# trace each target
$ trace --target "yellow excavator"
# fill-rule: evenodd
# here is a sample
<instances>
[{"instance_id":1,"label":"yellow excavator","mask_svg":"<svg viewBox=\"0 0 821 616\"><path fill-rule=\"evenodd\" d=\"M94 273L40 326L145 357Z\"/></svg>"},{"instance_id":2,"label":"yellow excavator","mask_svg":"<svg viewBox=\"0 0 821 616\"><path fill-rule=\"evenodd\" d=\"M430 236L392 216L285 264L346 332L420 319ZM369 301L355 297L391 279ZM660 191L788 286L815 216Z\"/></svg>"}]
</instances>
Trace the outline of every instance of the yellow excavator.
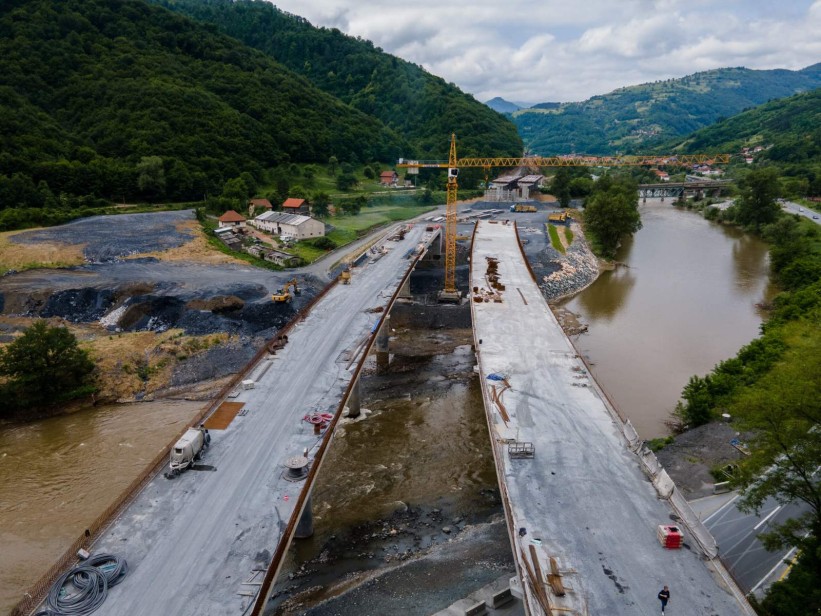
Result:
<instances>
[{"instance_id":1,"label":"yellow excavator","mask_svg":"<svg viewBox=\"0 0 821 616\"><path fill-rule=\"evenodd\" d=\"M281 303L285 303L291 301L294 295L300 295L301 291L298 287L296 278L287 281L284 287L271 295L272 302ZM293 289L293 296L288 290Z\"/></svg>"}]
</instances>

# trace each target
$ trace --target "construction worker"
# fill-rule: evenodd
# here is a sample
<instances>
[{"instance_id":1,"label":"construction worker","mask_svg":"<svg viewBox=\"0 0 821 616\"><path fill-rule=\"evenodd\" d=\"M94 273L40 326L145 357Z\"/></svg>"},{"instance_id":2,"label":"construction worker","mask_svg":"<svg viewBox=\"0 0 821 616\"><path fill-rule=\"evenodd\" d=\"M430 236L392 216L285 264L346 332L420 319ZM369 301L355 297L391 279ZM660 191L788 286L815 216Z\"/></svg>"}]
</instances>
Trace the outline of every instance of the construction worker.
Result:
<instances>
[{"instance_id":1,"label":"construction worker","mask_svg":"<svg viewBox=\"0 0 821 616\"><path fill-rule=\"evenodd\" d=\"M670 593L669 589L667 585L665 585L662 590L658 594L658 598L661 602L661 615L665 614L665 609L668 602L670 598Z\"/></svg>"}]
</instances>

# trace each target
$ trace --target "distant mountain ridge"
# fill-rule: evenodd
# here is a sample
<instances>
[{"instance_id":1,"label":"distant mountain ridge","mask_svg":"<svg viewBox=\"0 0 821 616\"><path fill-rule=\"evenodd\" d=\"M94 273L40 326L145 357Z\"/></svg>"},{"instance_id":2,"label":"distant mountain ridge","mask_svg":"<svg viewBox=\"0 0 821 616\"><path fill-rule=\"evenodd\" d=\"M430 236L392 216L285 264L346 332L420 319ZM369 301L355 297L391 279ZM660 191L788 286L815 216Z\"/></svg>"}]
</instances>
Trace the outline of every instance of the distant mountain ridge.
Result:
<instances>
[{"instance_id":1,"label":"distant mountain ridge","mask_svg":"<svg viewBox=\"0 0 821 616\"><path fill-rule=\"evenodd\" d=\"M513 112L513 119L528 149L536 153L545 155L575 152L600 155L645 150L661 142L696 131L717 121L766 102L821 87L821 62L800 70L755 70L743 68L725 68L697 73L685 77L617 89L607 94L593 97L583 102L537 105L529 109Z\"/></svg>"},{"instance_id":2,"label":"distant mountain ridge","mask_svg":"<svg viewBox=\"0 0 821 616\"><path fill-rule=\"evenodd\" d=\"M512 113L523 108L515 103L506 100L500 97L496 97L485 102L486 105L495 111L502 113Z\"/></svg>"}]
</instances>

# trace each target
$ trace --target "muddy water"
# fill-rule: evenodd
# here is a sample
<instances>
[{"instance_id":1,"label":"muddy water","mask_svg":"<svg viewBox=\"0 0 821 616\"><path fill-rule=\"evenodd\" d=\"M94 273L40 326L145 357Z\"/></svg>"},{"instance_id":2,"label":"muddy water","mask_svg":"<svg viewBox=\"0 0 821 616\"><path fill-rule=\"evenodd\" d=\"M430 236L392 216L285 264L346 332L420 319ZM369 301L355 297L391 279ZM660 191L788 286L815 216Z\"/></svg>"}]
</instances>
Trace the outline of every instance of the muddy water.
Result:
<instances>
[{"instance_id":1,"label":"muddy water","mask_svg":"<svg viewBox=\"0 0 821 616\"><path fill-rule=\"evenodd\" d=\"M393 351L390 375L363 377L363 407L372 411L364 420L340 425L312 494L316 533L311 539L294 541L278 589L282 594L274 604L321 584L327 589L299 598L302 610L337 593L333 586L356 586L357 572L371 571L401 559L416 558L470 528L502 513L478 378L472 369L476 359L471 349L471 330L436 330L399 332L391 341ZM512 568L506 534L499 533L497 557ZM452 579L454 589L464 582L459 574L470 566L455 568ZM285 606L276 613L294 613Z\"/></svg>"},{"instance_id":2,"label":"muddy water","mask_svg":"<svg viewBox=\"0 0 821 616\"><path fill-rule=\"evenodd\" d=\"M157 453L194 415L203 402L174 401L102 406L71 414L19 425L0 425L0 613L7 613L27 589L141 471Z\"/></svg>"},{"instance_id":3,"label":"muddy water","mask_svg":"<svg viewBox=\"0 0 821 616\"><path fill-rule=\"evenodd\" d=\"M579 315L580 322L589 324L589 331L576 339L577 347L592 361L596 378L625 415L629 417L643 438L651 438L667 433L665 424L690 376L707 372L718 362L734 355L739 348L757 336L764 315L755 305L773 296L768 281L768 253L766 244L751 235L704 220L699 213L673 208L668 202L649 201L640 208L644 227L620 249L617 260L628 265L605 273L591 286L561 306Z\"/></svg>"}]
</instances>

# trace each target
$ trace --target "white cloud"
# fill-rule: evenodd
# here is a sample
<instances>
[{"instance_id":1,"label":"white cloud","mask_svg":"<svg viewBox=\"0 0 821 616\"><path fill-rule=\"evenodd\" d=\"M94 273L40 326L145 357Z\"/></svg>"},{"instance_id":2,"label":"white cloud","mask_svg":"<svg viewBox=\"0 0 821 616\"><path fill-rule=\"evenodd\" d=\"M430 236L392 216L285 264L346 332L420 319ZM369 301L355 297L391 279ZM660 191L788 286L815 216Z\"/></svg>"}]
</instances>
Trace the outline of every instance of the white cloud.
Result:
<instances>
[{"instance_id":1,"label":"white cloud","mask_svg":"<svg viewBox=\"0 0 821 616\"><path fill-rule=\"evenodd\" d=\"M797 69L821 61L821 0L792 0L788 2L753 0L545 0L539 2L478 0L458 5L437 0L418 0L412 3L393 0L373 0L365 4L354 0L277 0L277 7L304 17L317 26L336 27L351 35L366 38L386 51L420 65L484 101L498 95L510 100L538 102L580 100L623 86L687 75L699 71L731 66L765 69L778 68Z\"/></svg>"}]
</instances>

